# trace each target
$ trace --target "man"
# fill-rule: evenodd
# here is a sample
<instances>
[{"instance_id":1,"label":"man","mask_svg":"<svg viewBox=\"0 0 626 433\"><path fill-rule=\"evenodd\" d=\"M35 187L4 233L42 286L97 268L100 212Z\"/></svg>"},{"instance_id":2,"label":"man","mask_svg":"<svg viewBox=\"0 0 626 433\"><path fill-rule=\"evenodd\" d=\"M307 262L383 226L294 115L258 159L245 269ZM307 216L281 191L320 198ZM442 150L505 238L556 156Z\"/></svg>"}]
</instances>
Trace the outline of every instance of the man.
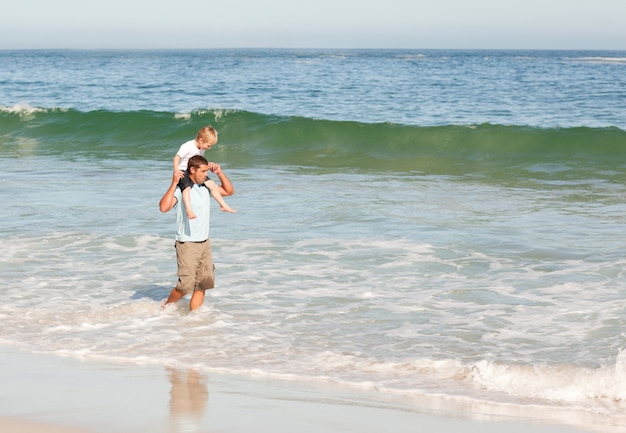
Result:
<instances>
[{"instance_id":1,"label":"man","mask_svg":"<svg viewBox=\"0 0 626 433\"><path fill-rule=\"evenodd\" d=\"M159 203L160 211L165 213L176 207L176 219L177 223L176 238L176 249L178 268L178 281L164 305L176 302L191 292L190 309L192 311L200 307L204 301L205 290L214 288L214 271L209 236L209 228L211 195L204 183L207 178L207 174L210 170L219 177L221 184L217 186L222 196L229 196L234 194L234 189L230 181L217 164L208 162L203 156L197 155L189 159L188 165L189 175L194 184L190 188L191 203L197 218L189 219L182 203L182 193L177 186L184 172L176 170L173 175L171 184Z\"/></svg>"}]
</instances>

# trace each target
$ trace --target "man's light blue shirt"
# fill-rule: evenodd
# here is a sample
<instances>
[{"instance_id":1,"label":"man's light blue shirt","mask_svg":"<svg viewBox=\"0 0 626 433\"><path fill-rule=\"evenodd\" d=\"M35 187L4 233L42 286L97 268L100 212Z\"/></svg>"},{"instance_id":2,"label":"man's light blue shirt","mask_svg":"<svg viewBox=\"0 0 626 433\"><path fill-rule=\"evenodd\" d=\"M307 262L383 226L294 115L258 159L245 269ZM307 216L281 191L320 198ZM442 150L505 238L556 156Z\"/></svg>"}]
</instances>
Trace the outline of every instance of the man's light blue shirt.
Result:
<instances>
[{"instance_id":1,"label":"man's light blue shirt","mask_svg":"<svg viewBox=\"0 0 626 433\"><path fill-rule=\"evenodd\" d=\"M209 238L210 215L210 209L211 197L209 189L202 184L195 184L190 187L190 200L193 211L197 217L190 220L187 216L182 198L182 193L178 187L173 195L177 198L176 211L176 219L177 223L176 240L182 242L203 242Z\"/></svg>"}]
</instances>

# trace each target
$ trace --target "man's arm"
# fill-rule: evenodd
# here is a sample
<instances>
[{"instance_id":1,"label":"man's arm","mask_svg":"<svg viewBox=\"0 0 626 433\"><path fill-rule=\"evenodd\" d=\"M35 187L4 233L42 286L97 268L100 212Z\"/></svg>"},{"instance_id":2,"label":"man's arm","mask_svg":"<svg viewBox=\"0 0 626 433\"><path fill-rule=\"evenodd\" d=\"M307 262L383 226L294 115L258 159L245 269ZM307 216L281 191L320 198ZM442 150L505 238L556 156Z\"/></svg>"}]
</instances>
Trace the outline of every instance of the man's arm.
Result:
<instances>
[{"instance_id":1,"label":"man's arm","mask_svg":"<svg viewBox=\"0 0 626 433\"><path fill-rule=\"evenodd\" d=\"M235 192L234 188L231 182L225 174L221 171L217 174L220 180L221 185L218 185L219 190L222 197L229 196L233 195Z\"/></svg>"},{"instance_id":2,"label":"man's arm","mask_svg":"<svg viewBox=\"0 0 626 433\"><path fill-rule=\"evenodd\" d=\"M223 172L218 164L209 161L209 170L217 175L220 180L220 185L218 185L219 190L222 197L230 196L234 194L235 192L234 188L231 182L227 176Z\"/></svg>"},{"instance_id":3,"label":"man's arm","mask_svg":"<svg viewBox=\"0 0 626 433\"><path fill-rule=\"evenodd\" d=\"M169 211L176 205L177 201L176 197L174 196L178 183L183 176L182 171L177 170L173 173L172 182L170 186L161 199L159 204L159 208L161 212L165 213Z\"/></svg>"}]
</instances>

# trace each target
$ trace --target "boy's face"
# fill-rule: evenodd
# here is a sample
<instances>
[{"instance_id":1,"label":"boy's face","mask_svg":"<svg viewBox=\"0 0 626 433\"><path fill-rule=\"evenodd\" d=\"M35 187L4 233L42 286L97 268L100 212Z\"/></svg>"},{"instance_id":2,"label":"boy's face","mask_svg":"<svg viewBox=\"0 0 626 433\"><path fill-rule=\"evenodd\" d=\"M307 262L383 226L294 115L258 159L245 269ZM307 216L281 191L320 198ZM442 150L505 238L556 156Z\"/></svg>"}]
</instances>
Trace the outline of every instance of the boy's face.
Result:
<instances>
[{"instance_id":1,"label":"boy's face","mask_svg":"<svg viewBox=\"0 0 626 433\"><path fill-rule=\"evenodd\" d=\"M198 140L199 148L203 150L207 150L217 143L217 138L215 137L208 138L210 139L201 138Z\"/></svg>"},{"instance_id":2,"label":"boy's face","mask_svg":"<svg viewBox=\"0 0 626 433\"><path fill-rule=\"evenodd\" d=\"M208 165L203 164L196 168L192 167L190 170L190 179L196 184L200 184L205 182L207 178L209 169Z\"/></svg>"}]
</instances>

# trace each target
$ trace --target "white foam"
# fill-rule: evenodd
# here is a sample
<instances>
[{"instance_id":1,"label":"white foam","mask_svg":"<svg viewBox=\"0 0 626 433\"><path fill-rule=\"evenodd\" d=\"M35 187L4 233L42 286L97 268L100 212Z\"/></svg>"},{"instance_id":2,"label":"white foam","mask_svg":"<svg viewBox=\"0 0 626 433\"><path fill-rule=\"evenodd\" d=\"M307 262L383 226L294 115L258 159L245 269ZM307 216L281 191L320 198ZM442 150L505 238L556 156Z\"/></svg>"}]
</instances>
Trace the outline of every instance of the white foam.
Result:
<instances>
[{"instance_id":1,"label":"white foam","mask_svg":"<svg viewBox=\"0 0 626 433\"><path fill-rule=\"evenodd\" d=\"M577 403L582 406L593 407L596 401L621 402L626 396L626 375L620 366L621 360L614 366L587 368L569 365L513 365L482 361L473 366L470 376L474 383L489 390L496 391L519 398L529 398L549 400L555 402L564 402ZM623 358L623 354L619 353L618 360Z\"/></svg>"},{"instance_id":2,"label":"white foam","mask_svg":"<svg viewBox=\"0 0 626 433\"><path fill-rule=\"evenodd\" d=\"M593 63L598 63L619 64L626 64L626 57L619 57L597 56L590 56L588 57L582 57L578 59L580 60Z\"/></svg>"},{"instance_id":3,"label":"white foam","mask_svg":"<svg viewBox=\"0 0 626 433\"><path fill-rule=\"evenodd\" d=\"M47 112L51 110L45 108L33 107L28 104L16 104L9 107L8 106L2 107L0 105L0 110L1 112L18 114L23 115L31 115L36 113Z\"/></svg>"}]
</instances>

